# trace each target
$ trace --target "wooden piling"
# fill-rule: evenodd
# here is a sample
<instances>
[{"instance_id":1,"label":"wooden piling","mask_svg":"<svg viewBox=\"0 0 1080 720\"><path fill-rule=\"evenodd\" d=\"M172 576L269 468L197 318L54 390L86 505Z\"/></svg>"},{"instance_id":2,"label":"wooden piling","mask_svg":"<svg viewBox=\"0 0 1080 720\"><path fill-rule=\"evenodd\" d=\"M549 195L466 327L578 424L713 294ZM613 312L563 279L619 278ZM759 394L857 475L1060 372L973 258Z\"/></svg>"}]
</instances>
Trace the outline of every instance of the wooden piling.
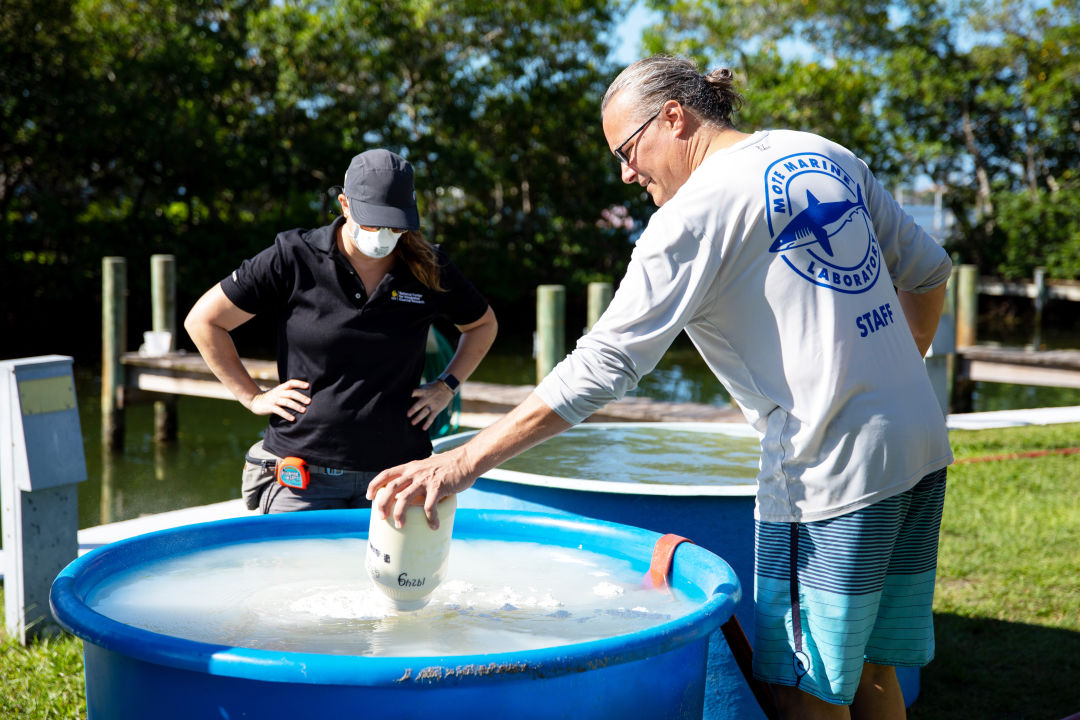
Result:
<instances>
[{"instance_id":1,"label":"wooden piling","mask_svg":"<svg viewBox=\"0 0 1080 720\"><path fill-rule=\"evenodd\" d=\"M957 311L956 268L954 268L947 284L943 313L949 323L948 329L952 336L946 358L946 386L945 395L947 402L946 413L955 411L954 406L956 395L956 378L959 365L956 352L956 321Z\"/></svg>"},{"instance_id":2,"label":"wooden piling","mask_svg":"<svg viewBox=\"0 0 1080 720\"><path fill-rule=\"evenodd\" d=\"M956 334L956 352L961 353L963 348L972 346L975 342L975 323L977 315L977 284L976 267L972 265L953 266L950 282L953 297L949 301L955 304ZM958 356L954 361L952 371L953 382L950 397L950 411L956 413L972 412L974 383L966 374L962 373L962 361Z\"/></svg>"},{"instance_id":3,"label":"wooden piling","mask_svg":"<svg viewBox=\"0 0 1080 720\"><path fill-rule=\"evenodd\" d=\"M103 448L110 451L122 451L124 446L124 370L120 360L126 344L127 326L126 299L127 290L126 273L126 259L122 257L104 257L102 261L102 377L101 392L102 438Z\"/></svg>"},{"instance_id":4,"label":"wooden piling","mask_svg":"<svg viewBox=\"0 0 1080 720\"><path fill-rule=\"evenodd\" d=\"M609 282L591 282L588 284L586 332L592 329L610 303L613 295L613 284Z\"/></svg>"},{"instance_id":5,"label":"wooden piling","mask_svg":"<svg viewBox=\"0 0 1080 720\"><path fill-rule=\"evenodd\" d=\"M958 348L976 345L976 326L978 302L977 266L964 264L959 266L956 272L957 316L956 344Z\"/></svg>"},{"instance_id":6,"label":"wooden piling","mask_svg":"<svg viewBox=\"0 0 1080 720\"><path fill-rule=\"evenodd\" d=\"M168 254L154 254L151 258L152 331L169 331L171 338L170 351L177 346L175 273L176 269L175 256ZM177 396L170 395L154 402L155 430L155 442L173 442L177 436Z\"/></svg>"},{"instance_id":7,"label":"wooden piling","mask_svg":"<svg viewBox=\"0 0 1080 720\"><path fill-rule=\"evenodd\" d=\"M538 384L565 355L565 287L561 285L539 285L537 289L536 322L536 375Z\"/></svg>"}]
</instances>

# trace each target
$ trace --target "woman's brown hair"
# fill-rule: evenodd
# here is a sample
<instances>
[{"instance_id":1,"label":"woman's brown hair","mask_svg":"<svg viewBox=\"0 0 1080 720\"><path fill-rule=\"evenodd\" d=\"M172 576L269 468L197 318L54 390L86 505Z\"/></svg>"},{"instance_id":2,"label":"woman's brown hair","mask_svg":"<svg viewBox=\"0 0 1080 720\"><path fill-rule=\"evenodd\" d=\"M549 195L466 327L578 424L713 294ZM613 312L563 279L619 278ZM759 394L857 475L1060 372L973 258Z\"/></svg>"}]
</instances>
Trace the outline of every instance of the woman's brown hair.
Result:
<instances>
[{"instance_id":1,"label":"woman's brown hair","mask_svg":"<svg viewBox=\"0 0 1080 720\"><path fill-rule=\"evenodd\" d=\"M437 292L445 291L441 284L441 272L434 248L424 237L420 231L406 230L400 237L395 250L399 257L408 267L414 276L426 287Z\"/></svg>"}]
</instances>

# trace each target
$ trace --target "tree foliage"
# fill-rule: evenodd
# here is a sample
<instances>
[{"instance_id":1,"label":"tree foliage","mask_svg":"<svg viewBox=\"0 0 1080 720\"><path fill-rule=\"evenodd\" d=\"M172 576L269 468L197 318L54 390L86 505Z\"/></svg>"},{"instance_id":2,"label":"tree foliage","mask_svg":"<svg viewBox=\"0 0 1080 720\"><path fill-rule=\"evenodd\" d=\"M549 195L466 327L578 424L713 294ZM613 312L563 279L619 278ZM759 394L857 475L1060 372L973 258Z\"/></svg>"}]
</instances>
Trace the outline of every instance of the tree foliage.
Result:
<instances>
[{"instance_id":1,"label":"tree foliage","mask_svg":"<svg viewBox=\"0 0 1080 720\"><path fill-rule=\"evenodd\" d=\"M171 252L178 257L181 312L201 292L287 227L323 225L336 205L325 192L342 181L350 156L370 147L390 147L414 163L424 231L432 242L442 243L505 317L525 308L532 288L542 282L566 282L577 295L586 280L617 277L626 258L631 228L602 220L605 208L625 205L640 219L649 208L622 185L599 126L599 99L616 70L607 61L607 38L623 0L444 0L321 0L272 2L268 0L10 0L0 21L4 69L0 99L0 225L4 275L23 278L4 293L13 299L31 297L56 317L82 310L87 330L97 326L92 303L72 308L72 295L95 295L101 256L128 256L131 294L143 293L149 254ZM9 333L25 330L32 314L10 310L3 321ZM142 317L132 317L132 333L145 329Z\"/></svg>"},{"instance_id":2,"label":"tree foliage","mask_svg":"<svg viewBox=\"0 0 1080 720\"><path fill-rule=\"evenodd\" d=\"M45 319L71 329L71 352L96 345L100 258L117 254L129 258L131 295L145 297L148 255L161 252L177 255L181 313L199 293L288 227L324 224L335 205L325 191L340 182L350 155L376 145L399 151L415 165L424 232L444 246L509 320L530 328L531 291L538 283L566 282L575 298L586 280L618 278L628 253L628 241L651 211L649 201L622 185L599 126L599 99L619 68L607 61L613 31L634 0L4 0L0 23L0 272L5 276L0 324L24 353ZM855 5L845 0L645 0L664 20L644 37L647 51L688 55L706 67L725 63L738 71L748 100L738 123L745 128L788 127L819 132L852 148L888 183L905 186L921 178L941 188L957 223L949 242L961 261L978 263L983 272L1025 277L1040 263L1055 277L1078 277L1080 243L1075 218L1080 215L1080 7L1072 0L873 0ZM148 314L130 320L133 335L149 324Z\"/></svg>"}]
</instances>

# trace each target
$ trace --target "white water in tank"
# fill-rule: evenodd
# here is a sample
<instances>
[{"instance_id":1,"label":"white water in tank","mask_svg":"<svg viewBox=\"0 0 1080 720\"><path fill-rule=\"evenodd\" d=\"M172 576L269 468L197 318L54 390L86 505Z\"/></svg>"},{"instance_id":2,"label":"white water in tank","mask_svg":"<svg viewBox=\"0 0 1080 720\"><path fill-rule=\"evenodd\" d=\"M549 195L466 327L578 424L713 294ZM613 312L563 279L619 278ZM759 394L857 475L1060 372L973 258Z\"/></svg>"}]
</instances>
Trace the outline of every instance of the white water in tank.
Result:
<instances>
[{"instance_id":1,"label":"white water in tank","mask_svg":"<svg viewBox=\"0 0 1080 720\"><path fill-rule=\"evenodd\" d=\"M97 612L125 624L176 637L229 646L297 652L375 656L433 656L515 651L582 642L641 630L689 613L701 602L644 586L644 571L633 569L628 561L582 550L525 542L453 539L446 577L423 609L413 612L395 612L369 578L364 568L365 538L300 538L239 543L143 563L96 586L86 601Z\"/></svg>"}]
</instances>

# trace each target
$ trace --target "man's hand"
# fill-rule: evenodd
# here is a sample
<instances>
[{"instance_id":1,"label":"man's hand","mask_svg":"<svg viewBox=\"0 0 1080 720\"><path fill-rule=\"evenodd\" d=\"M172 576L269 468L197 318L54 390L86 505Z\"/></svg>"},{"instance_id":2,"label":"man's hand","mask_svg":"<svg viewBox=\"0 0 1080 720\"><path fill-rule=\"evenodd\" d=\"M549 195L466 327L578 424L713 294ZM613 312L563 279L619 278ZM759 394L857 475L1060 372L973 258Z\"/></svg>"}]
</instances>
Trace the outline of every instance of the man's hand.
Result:
<instances>
[{"instance_id":1,"label":"man's hand","mask_svg":"<svg viewBox=\"0 0 1080 720\"><path fill-rule=\"evenodd\" d=\"M436 530L439 526L437 503L443 498L471 487L475 479L464 468L459 458L460 448L385 470L375 477L368 486L366 497L373 501L372 510L382 517L392 516L395 527L400 528L404 525L406 508L410 504L420 504L421 499L429 527ZM388 491L378 493L384 486Z\"/></svg>"},{"instance_id":2,"label":"man's hand","mask_svg":"<svg viewBox=\"0 0 1080 720\"><path fill-rule=\"evenodd\" d=\"M433 530L439 527L436 505L442 498L465 490L472 486L478 476L540 442L569 428L570 424L555 413L533 392L525 401L461 446L429 457L385 470L374 477L367 490L366 497L373 502L372 510L382 517L391 516L396 527L403 527L407 504L420 504L421 497L428 524ZM376 496L380 489L386 487L388 491Z\"/></svg>"}]
</instances>

